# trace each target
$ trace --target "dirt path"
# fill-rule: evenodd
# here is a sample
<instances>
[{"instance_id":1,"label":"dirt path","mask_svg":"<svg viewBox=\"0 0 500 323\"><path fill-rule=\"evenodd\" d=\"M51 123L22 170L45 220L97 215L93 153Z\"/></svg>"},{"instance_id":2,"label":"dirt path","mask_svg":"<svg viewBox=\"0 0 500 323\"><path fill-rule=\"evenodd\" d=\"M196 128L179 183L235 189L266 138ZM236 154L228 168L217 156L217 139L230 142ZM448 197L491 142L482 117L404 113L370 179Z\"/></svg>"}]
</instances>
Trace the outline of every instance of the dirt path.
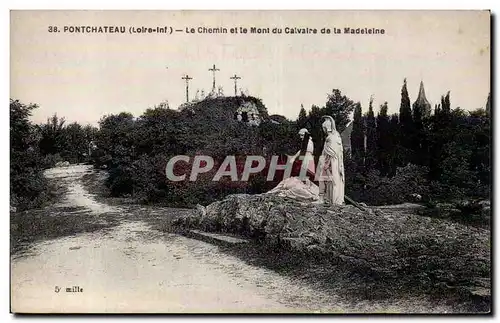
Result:
<instances>
[{"instance_id":1,"label":"dirt path","mask_svg":"<svg viewBox=\"0 0 500 323\"><path fill-rule=\"evenodd\" d=\"M419 300L396 303L367 302L347 303L339 296L317 290L301 281L282 276L271 270L250 265L238 258L221 252L218 246L177 235L158 231L146 221L141 220L141 213L147 210L140 207L112 206L98 202L84 187L81 182L82 175L92 171L89 166L77 165L64 168L57 168L47 171L46 176L60 181L67 189L67 194L53 209L66 210L65 216L75 216L75 221L105 222L114 217L117 224L107 228L38 241L29 244L29 253L11 255L11 292L12 312L53 312L57 313L94 312L176 313L189 312L323 312L333 313L374 312L450 312L452 308L437 306Z\"/></svg>"}]
</instances>

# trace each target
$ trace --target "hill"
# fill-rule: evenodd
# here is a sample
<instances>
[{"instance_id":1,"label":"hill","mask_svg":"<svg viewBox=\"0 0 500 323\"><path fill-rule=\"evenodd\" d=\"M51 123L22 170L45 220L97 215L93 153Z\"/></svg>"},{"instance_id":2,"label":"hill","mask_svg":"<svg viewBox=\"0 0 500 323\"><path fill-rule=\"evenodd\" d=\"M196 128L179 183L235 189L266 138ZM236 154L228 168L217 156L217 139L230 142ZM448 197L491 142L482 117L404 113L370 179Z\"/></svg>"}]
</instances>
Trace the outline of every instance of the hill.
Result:
<instances>
[{"instance_id":1,"label":"hill","mask_svg":"<svg viewBox=\"0 0 500 323\"><path fill-rule=\"evenodd\" d=\"M177 126L179 130L177 136L185 147L182 152L190 155L199 154L207 154L215 158L224 158L228 155L237 155L244 156L249 155L294 154L297 148L296 126L281 116L281 123L272 122L266 107L260 99L252 96L240 96L236 97L224 97L208 98L198 102L193 102L180 106Z\"/></svg>"},{"instance_id":2,"label":"hill","mask_svg":"<svg viewBox=\"0 0 500 323\"><path fill-rule=\"evenodd\" d=\"M298 148L297 130L295 124L290 122L277 124L270 121L266 107L259 98L247 96L239 97L216 97L181 105L177 111L162 106L146 110L138 119L127 113L105 117L100 123L100 130L97 145L100 149L98 165L105 164L109 172L108 185L111 189L112 195L119 196L130 194L145 202L177 203L184 206L204 202L212 202L231 193L259 193L269 187L260 183L233 181L212 182L212 177L227 156L236 156L239 179L246 156L252 155L263 156L270 159L272 155L294 154ZM192 164L194 156L205 155L214 159L214 170L203 174L195 182L189 181L189 173L192 165L181 162L175 163L174 175L187 174L186 180L174 183L167 180L165 170L168 162L173 156L188 155Z\"/></svg>"},{"instance_id":3,"label":"hill","mask_svg":"<svg viewBox=\"0 0 500 323\"><path fill-rule=\"evenodd\" d=\"M236 115L238 111L244 107L251 105L255 107L262 119L267 120L269 117L267 109L261 99L251 96L237 96L233 97L221 97L207 98L201 101L185 103L179 107L179 111L193 111L198 114L201 113L202 115L211 116L227 119L232 119L236 120ZM208 111L208 115L204 113Z\"/></svg>"}]
</instances>

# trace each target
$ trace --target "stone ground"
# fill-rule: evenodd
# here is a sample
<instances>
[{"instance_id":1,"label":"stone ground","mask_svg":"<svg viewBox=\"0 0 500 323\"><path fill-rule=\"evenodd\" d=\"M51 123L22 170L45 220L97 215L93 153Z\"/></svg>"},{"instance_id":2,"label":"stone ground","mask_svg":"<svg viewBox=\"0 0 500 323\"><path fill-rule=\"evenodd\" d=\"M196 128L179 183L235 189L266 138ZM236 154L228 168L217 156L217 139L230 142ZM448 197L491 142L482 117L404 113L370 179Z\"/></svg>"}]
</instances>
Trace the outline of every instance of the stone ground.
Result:
<instances>
[{"instance_id":1,"label":"stone ground","mask_svg":"<svg viewBox=\"0 0 500 323\"><path fill-rule=\"evenodd\" d=\"M225 246L173 233L170 227L172 220L187 214L192 210L134 205L120 200L104 199L91 193L98 185L87 179L96 175L89 165L74 165L47 170L46 176L60 185L62 194L59 202L44 209L11 213L11 311L19 313L193 313L199 312L224 313L406 313L453 313L471 310L458 303L420 296L372 298L368 295L349 297L343 293L343 284L349 283L348 277L334 276L330 270L306 263L293 255L268 252L252 243ZM331 283L325 285L317 280L318 274Z\"/></svg>"},{"instance_id":2,"label":"stone ground","mask_svg":"<svg viewBox=\"0 0 500 323\"><path fill-rule=\"evenodd\" d=\"M298 202L294 200L270 194L253 195L237 194L211 204L206 207L198 206L196 210L175 220L174 224L182 229L199 229L211 232L225 232L254 239L267 246L269 250L282 255L288 252L296 257L302 257L319 268L331 267L330 274L335 274L337 283L345 279L343 292L352 296L376 298L389 298L396 295L404 298L408 295L434 295L441 300L456 298L469 303L477 309L490 307L490 230L482 224L470 225L447 219L427 217L420 214L422 207L407 204L398 206L359 209L351 205L329 206ZM325 285L332 285L327 280Z\"/></svg>"}]
</instances>

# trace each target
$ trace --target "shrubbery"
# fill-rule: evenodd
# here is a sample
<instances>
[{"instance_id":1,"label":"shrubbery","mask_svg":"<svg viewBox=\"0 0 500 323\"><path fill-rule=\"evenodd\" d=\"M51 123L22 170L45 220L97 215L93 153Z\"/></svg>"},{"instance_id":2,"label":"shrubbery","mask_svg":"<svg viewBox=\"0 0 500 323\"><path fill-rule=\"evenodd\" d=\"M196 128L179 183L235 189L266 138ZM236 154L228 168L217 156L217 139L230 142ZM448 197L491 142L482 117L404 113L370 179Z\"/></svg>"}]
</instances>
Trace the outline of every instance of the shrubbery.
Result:
<instances>
[{"instance_id":1,"label":"shrubbery","mask_svg":"<svg viewBox=\"0 0 500 323\"><path fill-rule=\"evenodd\" d=\"M420 195L423 199L429 198L430 188L427 178L428 168L410 164L405 167L398 167L395 175L391 177L381 176L378 170L372 170L365 174L355 171L356 168L352 166L352 160L347 160L346 171L346 194L350 197L357 201L361 201L370 205L377 205L398 204L410 201L416 201L411 195L416 194Z\"/></svg>"},{"instance_id":2,"label":"shrubbery","mask_svg":"<svg viewBox=\"0 0 500 323\"><path fill-rule=\"evenodd\" d=\"M263 122L257 128L235 121L236 108L246 100L256 103L262 115L268 114L260 100L249 97L207 99L181 111L177 111L162 107L149 109L137 119L126 113L106 117L101 120L98 142L100 156L96 164L106 164L109 171L108 184L113 195L132 195L144 202L160 202L178 205L208 204L229 194L240 193L261 193L269 190L279 182L279 178L272 182L266 181L267 170L252 176L249 182L211 181L219 165L227 155L245 156L249 155L282 156L294 154L299 148L300 142L297 132L300 127L310 128L317 156L321 154L323 137L321 130L321 116L333 115L341 132L345 127L350 113L356 108L357 116L355 128L351 138L354 147L345 153L346 182L346 194L357 201L373 205L402 203L415 200L413 196L418 193L422 202L477 197L487 198L489 194L489 115L479 111L466 113L461 110L437 109L435 114L422 120L423 125L413 124L402 129L397 115L389 117L387 113L387 103L381 106L381 114L375 118L372 107L370 114L362 116L360 106L335 90L328 97L326 106L322 108L314 106L308 114L303 108L296 123L273 115L273 121ZM209 155L217 161L212 172L200 175L196 182L184 181L175 183L166 180L165 166L170 157L181 154L190 156ZM370 132L369 145L362 151L354 145L363 144L363 140L356 137ZM417 131L420 135L404 142L400 141L403 131ZM186 166L180 173L185 173L191 168ZM405 122L415 122L408 115ZM411 148L410 144L419 145L418 149ZM365 126L375 128L368 131Z\"/></svg>"},{"instance_id":3,"label":"shrubbery","mask_svg":"<svg viewBox=\"0 0 500 323\"><path fill-rule=\"evenodd\" d=\"M138 119L127 113L122 113L105 117L100 121L100 128L96 142L98 148L93 155L97 166L106 165L109 173L107 184L113 196L130 195L144 203L165 203L178 206L192 206L199 203L208 204L229 194L240 193L261 193L277 183L266 182L263 174L253 175L248 182L232 181L228 178L223 178L219 181L211 181L226 155L235 155L240 179L246 155L267 155L269 160L271 154L294 154L298 148L297 128L290 120L279 124L263 121L259 127L251 126L237 121L235 116L237 108L244 102L251 102L255 104L263 118L267 118L267 112L261 101L252 97L231 97L204 100L189 108L178 111L162 107L157 107L147 110ZM174 182L168 180L165 173L165 168L169 159L177 155L186 155L191 157L191 163L196 155L210 155L216 163L210 172L198 175L197 181L189 181L191 166L178 161L174 170L175 174L186 174L186 181Z\"/></svg>"},{"instance_id":4,"label":"shrubbery","mask_svg":"<svg viewBox=\"0 0 500 323\"><path fill-rule=\"evenodd\" d=\"M35 104L26 105L16 100L10 100L10 188L11 192L10 197L10 205L15 207L19 210L23 210L40 206L48 200L47 183L42 173L44 165L44 159L38 149L38 142L39 138L35 127L29 120L32 110L37 108Z\"/></svg>"},{"instance_id":5,"label":"shrubbery","mask_svg":"<svg viewBox=\"0 0 500 323\"><path fill-rule=\"evenodd\" d=\"M90 125L82 126L76 122L66 125L65 118L60 118L54 114L46 123L38 125L35 128L40 138L38 145L40 153L45 156L44 168L54 167L57 162L62 161L67 161L70 163L90 162L89 149L90 142L94 140L98 129Z\"/></svg>"},{"instance_id":6,"label":"shrubbery","mask_svg":"<svg viewBox=\"0 0 500 323\"><path fill-rule=\"evenodd\" d=\"M350 144L345 152L346 194L357 201L373 205L402 203L413 200L413 195L418 194L423 202L430 202L465 199L488 199L491 187L490 142L491 133L489 108L469 112L451 108L449 93L431 115L421 113L425 107L415 103L411 109L405 81L403 86L400 114L389 116L387 103L382 104L376 117L371 100L368 113L363 116L361 105L352 101L338 90L334 90L328 96L324 107L313 106L308 113L303 107L296 122L278 115L268 116L267 110L260 99L248 96L209 98L174 111L163 105L149 109L137 118L126 112L102 117L98 128L73 123L65 126L65 120L54 115L43 125L33 126L28 121L29 113L36 106L25 106L16 101L11 101L11 176L14 204L32 203L36 206L37 196L43 191L44 179L40 175L40 169L52 167L59 161L82 162L92 161L95 167L108 169L107 185L112 196L130 196L144 203L164 203L181 206L209 203L235 193L263 193L274 187L280 180L279 174L273 182L266 181L267 169L251 176L249 182L231 181L228 177L216 182L211 179L227 155L236 155L240 178L246 155L265 156L268 164L272 155L279 155L282 161L299 150L300 142L297 132L302 127L308 128L314 143L316 160L322 151L324 136L321 127L321 118L325 115L334 116L339 133L347 127L350 114L354 111ZM177 155L197 156L208 155L215 159L214 170L199 176L197 181L172 182L166 179L165 168L168 159ZM259 126L251 126L236 120L236 110L243 104L255 104L263 121ZM189 175L190 166L177 163L177 172Z\"/></svg>"},{"instance_id":7,"label":"shrubbery","mask_svg":"<svg viewBox=\"0 0 500 323\"><path fill-rule=\"evenodd\" d=\"M430 113L430 105L422 96L411 107L405 80L402 90L400 114L389 117L387 113L387 103L381 105L379 115L375 118L371 101L369 112L362 116L360 104L356 108L351 139L351 160L346 160L347 182L347 191L354 198L370 204L388 204L406 201L411 201L410 194L419 194L424 201L445 201L467 199L489 199L491 187L491 162L490 143L491 133L489 108L466 111L459 108L451 109L449 93L442 97L440 105L436 105L434 113Z\"/></svg>"}]
</instances>

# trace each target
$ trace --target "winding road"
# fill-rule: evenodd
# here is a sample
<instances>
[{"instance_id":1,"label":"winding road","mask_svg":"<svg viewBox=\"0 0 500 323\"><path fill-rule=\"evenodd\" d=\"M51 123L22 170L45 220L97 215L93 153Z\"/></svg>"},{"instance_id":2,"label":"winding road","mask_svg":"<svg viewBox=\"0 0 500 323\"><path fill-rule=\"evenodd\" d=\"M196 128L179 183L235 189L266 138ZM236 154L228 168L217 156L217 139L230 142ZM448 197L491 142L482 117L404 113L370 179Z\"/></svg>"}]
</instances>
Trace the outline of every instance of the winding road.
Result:
<instances>
[{"instance_id":1,"label":"winding road","mask_svg":"<svg viewBox=\"0 0 500 323\"><path fill-rule=\"evenodd\" d=\"M26 244L23 252L14 252L11 256L11 311L19 313L193 313L199 312L209 313L293 313L297 312L306 313L322 312L335 313L372 312L449 312L451 308L431 304L421 300L400 302L347 302L339 295L319 290L301 280L281 275L271 270L251 265L239 258L222 252L217 245L158 230L144 219L144 215L154 209L140 206L114 206L101 201L87 191L82 181L83 176L93 171L90 166L74 165L68 167L54 168L46 171L46 177L58 182L65 188L65 194L58 203L46 209L48 217L64 216L91 223L109 223L109 219L115 219L114 224L104 228L33 241Z\"/></svg>"}]
</instances>

